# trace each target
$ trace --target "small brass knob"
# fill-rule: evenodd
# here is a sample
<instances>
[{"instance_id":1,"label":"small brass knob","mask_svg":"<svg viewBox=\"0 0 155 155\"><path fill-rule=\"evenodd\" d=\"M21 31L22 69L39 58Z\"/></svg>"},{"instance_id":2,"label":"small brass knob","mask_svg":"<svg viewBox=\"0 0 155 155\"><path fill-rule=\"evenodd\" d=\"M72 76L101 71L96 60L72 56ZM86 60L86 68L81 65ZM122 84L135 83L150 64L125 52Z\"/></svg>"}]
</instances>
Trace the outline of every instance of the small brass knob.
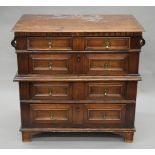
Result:
<instances>
[{"instance_id":1,"label":"small brass knob","mask_svg":"<svg viewBox=\"0 0 155 155\"><path fill-rule=\"evenodd\" d=\"M48 64L49 70L51 70L53 65L52 62L49 62Z\"/></svg>"},{"instance_id":2,"label":"small brass knob","mask_svg":"<svg viewBox=\"0 0 155 155\"><path fill-rule=\"evenodd\" d=\"M104 46L107 50L110 46L110 42L109 41L105 41L104 44Z\"/></svg>"},{"instance_id":3,"label":"small brass knob","mask_svg":"<svg viewBox=\"0 0 155 155\"><path fill-rule=\"evenodd\" d=\"M53 44L50 40L48 43L48 48L52 48L53 46Z\"/></svg>"},{"instance_id":4,"label":"small brass knob","mask_svg":"<svg viewBox=\"0 0 155 155\"><path fill-rule=\"evenodd\" d=\"M53 94L52 89L49 89L48 91L48 95L51 96L52 96L52 92Z\"/></svg>"}]
</instances>

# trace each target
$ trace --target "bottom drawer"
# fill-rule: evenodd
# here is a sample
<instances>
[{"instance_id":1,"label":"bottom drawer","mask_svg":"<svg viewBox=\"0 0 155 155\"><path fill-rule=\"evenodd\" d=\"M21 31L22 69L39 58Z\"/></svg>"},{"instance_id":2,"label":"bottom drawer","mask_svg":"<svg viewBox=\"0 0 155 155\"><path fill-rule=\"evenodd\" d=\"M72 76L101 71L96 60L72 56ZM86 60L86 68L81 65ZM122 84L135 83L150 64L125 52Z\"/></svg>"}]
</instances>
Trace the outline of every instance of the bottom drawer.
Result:
<instances>
[{"instance_id":1,"label":"bottom drawer","mask_svg":"<svg viewBox=\"0 0 155 155\"><path fill-rule=\"evenodd\" d=\"M115 125L124 125L128 122L126 122L127 110L127 108L129 112L133 112L129 110L127 104L115 104L111 103L97 104L98 103L90 104L52 104L47 104L44 103L40 104L26 104L24 105L29 106L30 112L29 122L31 126L35 126L39 125L40 127L44 126L48 127L52 126L73 127L77 127L78 125L81 127L96 127L93 125L100 126L106 125L105 126L105 127ZM23 116L28 116L27 113L26 106L25 109L22 109ZM25 118L28 120L28 117Z\"/></svg>"}]
</instances>

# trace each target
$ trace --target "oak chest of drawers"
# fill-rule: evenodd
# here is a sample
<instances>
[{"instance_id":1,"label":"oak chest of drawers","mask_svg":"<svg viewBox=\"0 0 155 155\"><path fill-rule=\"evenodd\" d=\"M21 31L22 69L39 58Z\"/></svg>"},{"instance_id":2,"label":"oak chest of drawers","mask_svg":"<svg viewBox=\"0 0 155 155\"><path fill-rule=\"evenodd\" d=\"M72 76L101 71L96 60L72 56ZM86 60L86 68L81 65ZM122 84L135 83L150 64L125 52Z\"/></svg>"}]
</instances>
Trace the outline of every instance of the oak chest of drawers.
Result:
<instances>
[{"instance_id":1,"label":"oak chest of drawers","mask_svg":"<svg viewBox=\"0 0 155 155\"><path fill-rule=\"evenodd\" d=\"M137 88L137 83L141 78L138 72L139 60L139 56L142 46L146 43L142 36L143 28L132 15L84 15L82 16L78 15L74 16L64 15L60 16L52 15L23 15L12 30L15 36L11 43L16 50L18 66L18 71L14 80L19 82L21 117L21 129L23 141L30 141L33 134L41 132L111 132L123 136L126 142L132 142L135 129L134 126Z\"/></svg>"}]
</instances>

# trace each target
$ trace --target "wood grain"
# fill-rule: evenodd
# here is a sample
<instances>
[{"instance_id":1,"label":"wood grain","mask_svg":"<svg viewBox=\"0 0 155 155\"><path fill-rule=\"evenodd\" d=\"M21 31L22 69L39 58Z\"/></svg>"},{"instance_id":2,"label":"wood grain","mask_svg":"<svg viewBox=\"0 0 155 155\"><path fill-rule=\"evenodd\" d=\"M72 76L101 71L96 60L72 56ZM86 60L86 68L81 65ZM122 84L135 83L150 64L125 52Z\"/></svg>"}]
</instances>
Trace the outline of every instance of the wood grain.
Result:
<instances>
[{"instance_id":1,"label":"wood grain","mask_svg":"<svg viewBox=\"0 0 155 155\"><path fill-rule=\"evenodd\" d=\"M46 75L40 75L32 74L34 75L30 74L25 74L19 75L17 74L14 79L14 81L23 81L27 82L32 81L141 81L141 77L138 75L122 76L56 76L58 77L48 75L44 76Z\"/></svg>"},{"instance_id":2,"label":"wood grain","mask_svg":"<svg viewBox=\"0 0 155 155\"><path fill-rule=\"evenodd\" d=\"M143 32L144 30L143 28L132 15L23 15L20 19L16 24L12 30L14 32Z\"/></svg>"}]
</instances>

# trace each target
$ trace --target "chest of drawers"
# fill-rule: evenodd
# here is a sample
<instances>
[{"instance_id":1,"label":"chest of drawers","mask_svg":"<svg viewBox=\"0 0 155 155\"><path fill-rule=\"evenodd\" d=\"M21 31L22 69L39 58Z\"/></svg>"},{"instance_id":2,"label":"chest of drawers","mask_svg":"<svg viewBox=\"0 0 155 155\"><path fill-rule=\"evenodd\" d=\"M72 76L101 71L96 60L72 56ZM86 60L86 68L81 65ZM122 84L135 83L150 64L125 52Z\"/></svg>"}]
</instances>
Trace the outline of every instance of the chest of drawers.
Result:
<instances>
[{"instance_id":1,"label":"chest of drawers","mask_svg":"<svg viewBox=\"0 0 155 155\"><path fill-rule=\"evenodd\" d=\"M125 142L132 142L135 130L134 125L136 101L137 89L137 83L141 78L138 72L139 60L139 56L142 46L146 43L142 36L143 28L132 15L92 15L74 16L64 15L60 16L50 15L23 15L12 30L15 36L11 43L16 50L17 55L18 71L13 81L19 81L21 116L21 129L23 142L30 141L33 135L42 132L110 132L121 135L125 140Z\"/></svg>"}]
</instances>

